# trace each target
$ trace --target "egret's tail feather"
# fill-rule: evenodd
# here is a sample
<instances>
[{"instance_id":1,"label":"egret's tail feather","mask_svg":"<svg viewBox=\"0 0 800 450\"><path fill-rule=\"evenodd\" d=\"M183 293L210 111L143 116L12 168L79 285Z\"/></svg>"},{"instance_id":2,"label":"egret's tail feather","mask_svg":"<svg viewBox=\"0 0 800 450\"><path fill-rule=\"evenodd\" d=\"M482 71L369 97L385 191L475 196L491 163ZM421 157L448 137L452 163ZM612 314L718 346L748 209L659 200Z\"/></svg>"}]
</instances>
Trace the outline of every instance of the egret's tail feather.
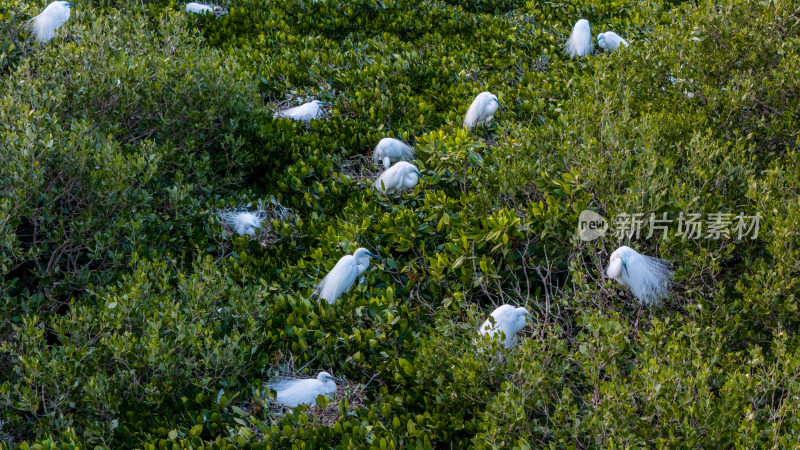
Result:
<instances>
[{"instance_id":1,"label":"egret's tail feather","mask_svg":"<svg viewBox=\"0 0 800 450\"><path fill-rule=\"evenodd\" d=\"M671 267L669 263L663 259L642 255L643 272L639 283L631 287L635 295L646 305L651 305L656 303L666 296L672 284L672 276Z\"/></svg>"}]
</instances>

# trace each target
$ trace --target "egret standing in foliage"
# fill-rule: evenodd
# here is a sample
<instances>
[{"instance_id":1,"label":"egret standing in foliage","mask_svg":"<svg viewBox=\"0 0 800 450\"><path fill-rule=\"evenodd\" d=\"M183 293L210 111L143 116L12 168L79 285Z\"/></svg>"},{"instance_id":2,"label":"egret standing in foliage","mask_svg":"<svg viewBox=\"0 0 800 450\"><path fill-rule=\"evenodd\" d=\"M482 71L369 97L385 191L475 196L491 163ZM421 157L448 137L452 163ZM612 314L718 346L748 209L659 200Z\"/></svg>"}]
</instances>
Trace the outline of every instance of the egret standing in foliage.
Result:
<instances>
[{"instance_id":1,"label":"egret standing in foliage","mask_svg":"<svg viewBox=\"0 0 800 450\"><path fill-rule=\"evenodd\" d=\"M221 212L219 215L220 220L227 226L238 234L241 235L255 236L256 230L261 228L261 224L266 218L265 214L260 210L255 212L243 211L229 211Z\"/></svg>"},{"instance_id":2,"label":"egret standing in foliage","mask_svg":"<svg viewBox=\"0 0 800 450\"><path fill-rule=\"evenodd\" d=\"M379 258L364 248L359 248L351 255L346 255L340 258L334 268L323 278L318 287L316 293L319 297L324 299L331 304L335 303L342 294L348 291L357 278L369 267L370 258Z\"/></svg>"},{"instance_id":3,"label":"egret standing in foliage","mask_svg":"<svg viewBox=\"0 0 800 450\"><path fill-rule=\"evenodd\" d=\"M478 330L481 335L495 336L502 332L504 336L503 344L506 348L510 348L517 344L516 334L526 325L526 318L530 316L529 312L523 307L515 307L511 305L504 304L494 310L491 314L491 319L486 320Z\"/></svg>"},{"instance_id":4,"label":"egret standing in foliage","mask_svg":"<svg viewBox=\"0 0 800 450\"><path fill-rule=\"evenodd\" d=\"M565 52L571 57L582 57L592 53L592 36L589 22L585 19L580 19L574 26L571 34L565 45Z\"/></svg>"},{"instance_id":5,"label":"egret standing in foliage","mask_svg":"<svg viewBox=\"0 0 800 450\"><path fill-rule=\"evenodd\" d=\"M63 1L56 1L49 4L42 13L35 17L29 22L32 33L36 41L40 43L46 43L53 39L56 30L64 24L70 18L70 9L74 4Z\"/></svg>"},{"instance_id":6,"label":"egret standing in foliage","mask_svg":"<svg viewBox=\"0 0 800 450\"><path fill-rule=\"evenodd\" d=\"M293 408L301 404L312 405L316 404L318 395L328 395L337 393L337 387L335 381L341 382L343 380L331 376L328 372L323 371L318 374L317 378L297 379L287 379L276 382L269 385L270 389L276 391L276 401L286 406Z\"/></svg>"},{"instance_id":7,"label":"egret standing in foliage","mask_svg":"<svg viewBox=\"0 0 800 450\"><path fill-rule=\"evenodd\" d=\"M272 117L279 118L285 118L308 123L312 120L322 117L322 109L319 105L325 105L328 103L315 100L296 107L286 109L275 113Z\"/></svg>"},{"instance_id":8,"label":"egret standing in foliage","mask_svg":"<svg viewBox=\"0 0 800 450\"><path fill-rule=\"evenodd\" d=\"M411 161L414 157L414 152L413 148L401 140L393 138L383 138L374 149L373 156L373 160L375 164L382 162L386 170L392 165L390 164L400 161Z\"/></svg>"},{"instance_id":9,"label":"egret standing in foliage","mask_svg":"<svg viewBox=\"0 0 800 450\"><path fill-rule=\"evenodd\" d=\"M645 305L653 305L666 295L671 282L671 274L668 263L661 259L643 255L626 246L621 246L611 254L609 265L606 269L606 275L629 288L638 301Z\"/></svg>"},{"instance_id":10,"label":"egret standing in foliage","mask_svg":"<svg viewBox=\"0 0 800 450\"><path fill-rule=\"evenodd\" d=\"M477 126L488 126L493 119L494 114L500 105L497 96L489 92L483 92L478 94L470 106L466 114L464 121L464 126L469 129L473 129Z\"/></svg>"},{"instance_id":11,"label":"egret standing in foliage","mask_svg":"<svg viewBox=\"0 0 800 450\"><path fill-rule=\"evenodd\" d=\"M417 185L418 181L422 176L416 166L405 161L400 161L393 165L382 173L374 183L375 188L381 190L387 194L389 194L407 189L410 189Z\"/></svg>"},{"instance_id":12,"label":"egret standing in foliage","mask_svg":"<svg viewBox=\"0 0 800 450\"><path fill-rule=\"evenodd\" d=\"M622 45L624 46L628 46L628 42L616 33L612 31L607 31L598 35L597 40L597 45L602 49L608 52L612 52Z\"/></svg>"}]
</instances>

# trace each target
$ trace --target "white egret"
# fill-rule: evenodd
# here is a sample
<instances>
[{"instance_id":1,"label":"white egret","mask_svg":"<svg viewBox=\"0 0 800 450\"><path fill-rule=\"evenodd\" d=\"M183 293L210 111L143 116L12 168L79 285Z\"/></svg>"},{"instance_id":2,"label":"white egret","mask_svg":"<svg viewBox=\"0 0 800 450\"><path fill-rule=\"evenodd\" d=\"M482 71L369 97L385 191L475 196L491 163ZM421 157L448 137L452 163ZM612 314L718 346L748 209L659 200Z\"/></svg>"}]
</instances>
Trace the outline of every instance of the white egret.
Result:
<instances>
[{"instance_id":1,"label":"white egret","mask_svg":"<svg viewBox=\"0 0 800 450\"><path fill-rule=\"evenodd\" d=\"M393 165L382 173L374 183L375 188L381 190L387 194L401 191L406 189L410 189L417 185L418 181L422 176L416 166L405 161L400 161Z\"/></svg>"},{"instance_id":2,"label":"white egret","mask_svg":"<svg viewBox=\"0 0 800 450\"><path fill-rule=\"evenodd\" d=\"M266 215L264 211L259 210L254 212L246 211L226 211L219 213L220 220L227 226L238 234L241 235L255 236L256 230L261 228L261 223L266 219Z\"/></svg>"},{"instance_id":3,"label":"white egret","mask_svg":"<svg viewBox=\"0 0 800 450\"><path fill-rule=\"evenodd\" d=\"M185 12L190 13L202 14L207 13L213 13L215 8L209 5L195 2L185 4Z\"/></svg>"},{"instance_id":4,"label":"white egret","mask_svg":"<svg viewBox=\"0 0 800 450\"><path fill-rule=\"evenodd\" d=\"M581 19L575 24L570 36L565 45L564 51L571 57L582 57L591 54L593 49L591 31L589 22L585 19Z\"/></svg>"},{"instance_id":5,"label":"white egret","mask_svg":"<svg viewBox=\"0 0 800 450\"><path fill-rule=\"evenodd\" d=\"M661 259L643 255L626 246L621 246L611 254L609 265L606 269L606 275L629 288L638 301L645 305L651 305L656 303L665 296L671 283L671 274L668 263Z\"/></svg>"},{"instance_id":6,"label":"white egret","mask_svg":"<svg viewBox=\"0 0 800 450\"><path fill-rule=\"evenodd\" d=\"M40 43L46 43L53 39L56 30L62 26L70 18L70 9L74 4L63 1L56 1L51 3L37 16L32 19L29 23L32 33L36 41Z\"/></svg>"},{"instance_id":7,"label":"white egret","mask_svg":"<svg viewBox=\"0 0 800 450\"><path fill-rule=\"evenodd\" d=\"M384 168L387 169L392 165L390 164L400 161L410 161L414 159L414 151L411 146L400 140L393 138L383 138L374 149L373 154L373 160L375 164L383 162Z\"/></svg>"},{"instance_id":8,"label":"white egret","mask_svg":"<svg viewBox=\"0 0 800 450\"><path fill-rule=\"evenodd\" d=\"M312 120L322 117L322 109L319 105L325 105L328 103L315 100L299 106L290 108L274 113L272 117L279 118L286 118L298 121L302 121L308 123Z\"/></svg>"},{"instance_id":9,"label":"white egret","mask_svg":"<svg viewBox=\"0 0 800 450\"><path fill-rule=\"evenodd\" d=\"M328 303L333 304L343 293L347 292L355 281L369 266L371 256L378 259L378 256L370 252L364 248L359 248L351 255L346 255L340 258L335 266L323 279L320 283L315 293L321 298L325 299Z\"/></svg>"},{"instance_id":10,"label":"white egret","mask_svg":"<svg viewBox=\"0 0 800 450\"><path fill-rule=\"evenodd\" d=\"M513 347L516 343L516 333L520 331L526 324L526 318L530 316L529 312L523 307L515 307L508 304L504 304L497 308L491 313L491 317L494 321L494 323L487 319L478 330L481 335L495 336L502 332L504 336L503 345L507 348Z\"/></svg>"},{"instance_id":11,"label":"white egret","mask_svg":"<svg viewBox=\"0 0 800 450\"><path fill-rule=\"evenodd\" d=\"M478 94L470 106L467 112L463 123L466 128L472 129L478 126L488 126L493 119L493 115L500 105L497 96L489 92L483 92Z\"/></svg>"},{"instance_id":12,"label":"white egret","mask_svg":"<svg viewBox=\"0 0 800 450\"><path fill-rule=\"evenodd\" d=\"M607 31L598 35L597 40L597 45L602 49L608 52L612 52L622 45L624 46L628 46L628 42L616 33L612 31Z\"/></svg>"},{"instance_id":13,"label":"white egret","mask_svg":"<svg viewBox=\"0 0 800 450\"><path fill-rule=\"evenodd\" d=\"M318 395L329 395L337 393L337 387L335 381L341 382L341 379L335 378L327 372L323 371L318 374L317 378L295 379L288 379L280 380L269 385L270 389L276 391L276 401L288 407L294 408L301 404L312 405L316 404Z\"/></svg>"}]
</instances>

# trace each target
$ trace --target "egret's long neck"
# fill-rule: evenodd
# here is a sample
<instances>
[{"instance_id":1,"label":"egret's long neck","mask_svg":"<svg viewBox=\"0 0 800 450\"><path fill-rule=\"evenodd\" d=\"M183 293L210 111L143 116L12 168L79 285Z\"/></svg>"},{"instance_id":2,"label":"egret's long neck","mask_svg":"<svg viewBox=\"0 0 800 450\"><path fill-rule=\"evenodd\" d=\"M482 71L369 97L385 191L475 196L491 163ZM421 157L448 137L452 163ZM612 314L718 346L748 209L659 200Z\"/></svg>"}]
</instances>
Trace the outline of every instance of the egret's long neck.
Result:
<instances>
[{"instance_id":1,"label":"egret's long neck","mask_svg":"<svg viewBox=\"0 0 800 450\"><path fill-rule=\"evenodd\" d=\"M368 268L370 260L369 257L361 257L356 260L359 273L360 274L362 273Z\"/></svg>"}]
</instances>

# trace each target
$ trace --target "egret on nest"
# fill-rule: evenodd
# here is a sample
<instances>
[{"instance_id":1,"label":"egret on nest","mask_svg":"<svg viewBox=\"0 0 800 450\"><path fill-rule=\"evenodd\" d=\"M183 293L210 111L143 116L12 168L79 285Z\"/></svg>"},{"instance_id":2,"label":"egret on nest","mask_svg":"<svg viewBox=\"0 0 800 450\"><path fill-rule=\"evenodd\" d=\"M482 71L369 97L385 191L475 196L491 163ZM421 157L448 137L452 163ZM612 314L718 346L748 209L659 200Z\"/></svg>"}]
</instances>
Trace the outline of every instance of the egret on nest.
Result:
<instances>
[{"instance_id":1,"label":"egret on nest","mask_svg":"<svg viewBox=\"0 0 800 450\"><path fill-rule=\"evenodd\" d=\"M185 5L185 12L190 13L202 14L207 13L213 13L214 9L212 6L200 3L192 2Z\"/></svg>"},{"instance_id":2,"label":"egret on nest","mask_svg":"<svg viewBox=\"0 0 800 450\"><path fill-rule=\"evenodd\" d=\"M276 401L288 407L294 408L301 404L312 405L316 404L318 395L329 395L337 393L337 387L335 381L341 382L341 379L335 378L327 372L323 371L318 374L317 378L295 379L285 379L269 384L270 389L276 391Z\"/></svg>"},{"instance_id":3,"label":"egret on nest","mask_svg":"<svg viewBox=\"0 0 800 450\"><path fill-rule=\"evenodd\" d=\"M478 94L470 106L467 112L463 123L466 128L472 129L478 126L488 126L493 119L494 114L500 105L497 96L489 92L483 92Z\"/></svg>"},{"instance_id":4,"label":"egret on nest","mask_svg":"<svg viewBox=\"0 0 800 450\"><path fill-rule=\"evenodd\" d=\"M315 100L299 106L290 108L274 113L272 117L279 118L286 118L298 121L302 121L308 123L312 120L322 117L322 109L319 105L325 105L328 103Z\"/></svg>"},{"instance_id":5,"label":"egret on nest","mask_svg":"<svg viewBox=\"0 0 800 450\"><path fill-rule=\"evenodd\" d=\"M400 161L410 161L414 159L414 151L412 147L400 140L393 138L383 138L374 149L373 154L373 160L375 164L382 162L386 170L392 165L390 164Z\"/></svg>"},{"instance_id":6,"label":"egret on nest","mask_svg":"<svg viewBox=\"0 0 800 450\"><path fill-rule=\"evenodd\" d=\"M580 19L574 26L571 34L565 45L565 52L571 57L582 57L591 54L593 49L591 31L589 22L585 19Z\"/></svg>"},{"instance_id":7,"label":"egret on nest","mask_svg":"<svg viewBox=\"0 0 800 450\"><path fill-rule=\"evenodd\" d=\"M671 283L671 275L669 264L661 259L640 254L629 247L623 246L615 250L611 255L609 264L605 272L608 277L617 281L630 289L639 302L645 305L653 305L666 295Z\"/></svg>"},{"instance_id":8,"label":"egret on nest","mask_svg":"<svg viewBox=\"0 0 800 450\"><path fill-rule=\"evenodd\" d=\"M370 258L379 258L364 248L359 248L351 255L346 255L339 259L335 266L323 279L320 283L315 292L320 298L324 299L331 304L335 303L342 294L348 291L357 278L369 267Z\"/></svg>"},{"instance_id":9,"label":"egret on nest","mask_svg":"<svg viewBox=\"0 0 800 450\"><path fill-rule=\"evenodd\" d=\"M602 49L608 52L612 52L622 45L624 46L628 46L628 42L616 33L612 31L607 31L598 35L597 40L597 45Z\"/></svg>"},{"instance_id":10,"label":"egret on nest","mask_svg":"<svg viewBox=\"0 0 800 450\"><path fill-rule=\"evenodd\" d=\"M266 218L266 213L260 209L254 212L246 211L224 211L219 213L220 220L228 227L240 235L255 236L256 230L261 228L261 224Z\"/></svg>"},{"instance_id":11,"label":"egret on nest","mask_svg":"<svg viewBox=\"0 0 800 450\"><path fill-rule=\"evenodd\" d=\"M374 183L375 188L383 191L384 193L389 194L412 188L417 185L418 181L422 176L416 166L405 161L400 161L393 165L382 173Z\"/></svg>"},{"instance_id":12,"label":"egret on nest","mask_svg":"<svg viewBox=\"0 0 800 450\"><path fill-rule=\"evenodd\" d=\"M530 316L529 312L523 307L515 307L511 305L504 304L494 310L491 314L494 324L489 318L484 322L479 329L479 334L491 336L499 335L501 331L504 336L503 344L507 349L512 347L517 344L516 334L526 325L526 318Z\"/></svg>"},{"instance_id":13,"label":"egret on nest","mask_svg":"<svg viewBox=\"0 0 800 450\"><path fill-rule=\"evenodd\" d=\"M30 20L29 25L35 40L40 43L46 43L53 39L56 30L64 24L70 18L70 9L74 4L63 1L56 1L49 4L42 13Z\"/></svg>"}]
</instances>

